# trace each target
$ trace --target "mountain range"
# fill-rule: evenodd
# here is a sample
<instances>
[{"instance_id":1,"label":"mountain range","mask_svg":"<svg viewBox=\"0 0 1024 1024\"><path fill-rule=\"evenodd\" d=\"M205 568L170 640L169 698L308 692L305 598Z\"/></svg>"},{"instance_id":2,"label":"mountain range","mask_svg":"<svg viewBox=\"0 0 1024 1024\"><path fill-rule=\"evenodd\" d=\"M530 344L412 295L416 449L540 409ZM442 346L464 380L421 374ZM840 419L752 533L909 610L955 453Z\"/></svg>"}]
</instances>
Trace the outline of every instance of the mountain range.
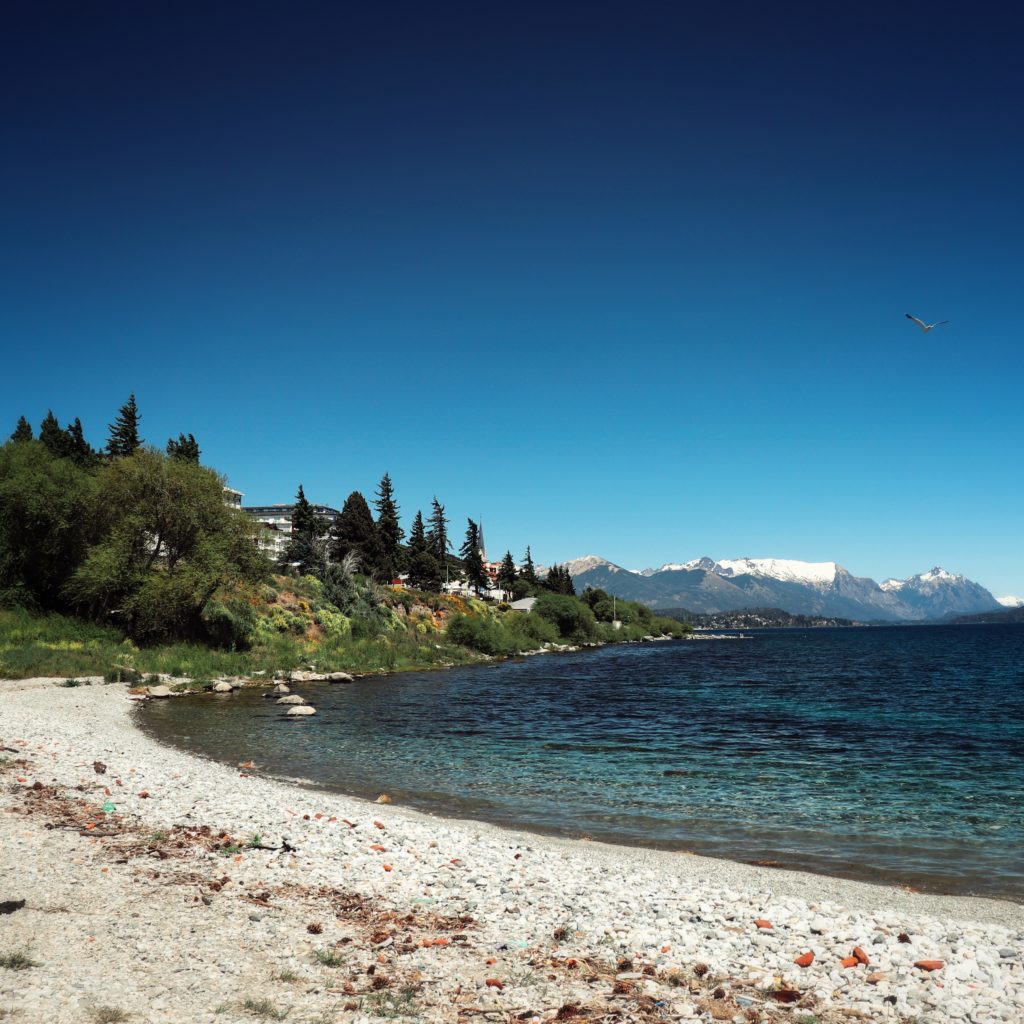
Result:
<instances>
[{"instance_id":1,"label":"mountain range","mask_svg":"<svg viewBox=\"0 0 1024 1024\"><path fill-rule=\"evenodd\" d=\"M938 567L904 580L888 579L880 584L869 578L855 576L835 562L805 562L796 560L747 558L718 560L705 557L686 562L666 564L657 569L629 570L593 554L566 563L578 592L588 586L604 589L610 594L657 608L681 608L704 613L771 607L798 615L837 616L864 621L917 621L990 611L1003 607L991 593L978 583Z\"/></svg>"}]
</instances>

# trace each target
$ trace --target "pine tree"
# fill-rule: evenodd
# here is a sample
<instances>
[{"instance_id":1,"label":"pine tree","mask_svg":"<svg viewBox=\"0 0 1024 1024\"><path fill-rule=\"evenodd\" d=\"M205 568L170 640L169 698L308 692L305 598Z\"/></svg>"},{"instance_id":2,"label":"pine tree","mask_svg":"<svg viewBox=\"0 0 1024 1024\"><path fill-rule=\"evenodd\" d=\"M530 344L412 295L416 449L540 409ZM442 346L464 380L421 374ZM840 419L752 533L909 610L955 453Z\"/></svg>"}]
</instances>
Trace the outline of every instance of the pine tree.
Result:
<instances>
[{"instance_id":1,"label":"pine tree","mask_svg":"<svg viewBox=\"0 0 1024 1024\"><path fill-rule=\"evenodd\" d=\"M299 575L321 575L326 565L325 546L323 542L328 530L327 524L318 516L313 505L309 502L300 483L291 519L291 535L280 560L287 565L294 565Z\"/></svg>"},{"instance_id":2,"label":"pine tree","mask_svg":"<svg viewBox=\"0 0 1024 1024\"><path fill-rule=\"evenodd\" d=\"M515 564L510 552L507 550L502 560L497 576L497 583L500 588L506 591L511 591L516 581L517 577Z\"/></svg>"},{"instance_id":3,"label":"pine tree","mask_svg":"<svg viewBox=\"0 0 1024 1024\"><path fill-rule=\"evenodd\" d=\"M567 567L555 564L550 568L543 585L549 590L559 594L570 595L574 596L576 592L571 575Z\"/></svg>"},{"instance_id":4,"label":"pine tree","mask_svg":"<svg viewBox=\"0 0 1024 1024\"><path fill-rule=\"evenodd\" d=\"M24 416L20 416L15 429L10 438L11 441L28 441L33 439L33 429L27 420Z\"/></svg>"},{"instance_id":5,"label":"pine tree","mask_svg":"<svg viewBox=\"0 0 1024 1024\"><path fill-rule=\"evenodd\" d=\"M51 409L40 425L39 439L52 455L62 458L69 457L71 453L72 441L67 432L60 425Z\"/></svg>"},{"instance_id":6,"label":"pine tree","mask_svg":"<svg viewBox=\"0 0 1024 1024\"><path fill-rule=\"evenodd\" d=\"M69 425L66 431L69 443L69 455L76 464L85 469L91 469L99 463L99 455L88 442L85 438L80 419L76 417L73 424Z\"/></svg>"},{"instance_id":7,"label":"pine tree","mask_svg":"<svg viewBox=\"0 0 1024 1024\"><path fill-rule=\"evenodd\" d=\"M432 592L440 592L442 585L441 570L437 561L429 551L425 550L410 551L408 570L408 585L416 589Z\"/></svg>"},{"instance_id":8,"label":"pine tree","mask_svg":"<svg viewBox=\"0 0 1024 1024\"><path fill-rule=\"evenodd\" d=\"M382 577L390 580L398 576L403 561L401 543L404 537L404 531L400 525L398 516L399 508L394 498L393 486L389 474L385 473L380 482L374 504L378 514L376 524L379 541L380 555L379 573Z\"/></svg>"},{"instance_id":9,"label":"pine tree","mask_svg":"<svg viewBox=\"0 0 1024 1024\"><path fill-rule=\"evenodd\" d=\"M536 586L539 582L532 556L530 547L527 545L522 567L519 573L519 577L531 585Z\"/></svg>"},{"instance_id":10,"label":"pine tree","mask_svg":"<svg viewBox=\"0 0 1024 1024\"><path fill-rule=\"evenodd\" d=\"M479 526L472 519L468 519L466 535L460 552L467 581L478 596L482 590L487 588L489 581L484 568L480 545Z\"/></svg>"},{"instance_id":11,"label":"pine tree","mask_svg":"<svg viewBox=\"0 0 1024 1024\"><path fill-rule=\"evenodd\" d=\"M171 458L199 464L201 452L197 441L191 433L187 435L180 433L178 439L169 439L166 446L167 455Z\"/></svg>"},{"instance_id":12,"label":"pine tree","mask_svg":"<svg viewBox=\"0 0 1024 1024\"><path fill-rule=\"evenodd\" d=\"M417 511L411 529L409 537L408 549L410 558L415 554L428 551L428 545L422 513L421 511Z\"/></svg>"},{"instance_id":13,"label":"pine tree","mask_svg":"<svg viewBox=\"0 0 1024 1024\"><path fill-rule=\"evenodd\" d=\"M332 557L339 562L351 552L358 560L358 572L381 579L381 561L379 536L367 502L360 492L354 490L346 500L341 513L334 525Z\"/></svg>"},{"instance_id":14,"label":"pine tree","mask_svg":"<svg viewBox=\"0 0 1024 1024\"><path fill-rule=\"evenodd\" d=\"M434 496L432 504L432 510L429 529L427 534L428 548L442 568L447 561L449 551L451 546L448 537L447 529L448 521L445 515L445 509Z\"/></svg>"},{"instance_id":15,"label":"pine tree","mask_svg":"<svg viewBox=\"0 0 1024 1024\"><path fill-rule=\"evenodd\" d=\"M110 425L107 452L111 458L116 458L129 456L139 449L143 443L139 435L139 423L141 419L133 392L126 403L122 406L114 423Z\"/></svg>"}]
</instances>

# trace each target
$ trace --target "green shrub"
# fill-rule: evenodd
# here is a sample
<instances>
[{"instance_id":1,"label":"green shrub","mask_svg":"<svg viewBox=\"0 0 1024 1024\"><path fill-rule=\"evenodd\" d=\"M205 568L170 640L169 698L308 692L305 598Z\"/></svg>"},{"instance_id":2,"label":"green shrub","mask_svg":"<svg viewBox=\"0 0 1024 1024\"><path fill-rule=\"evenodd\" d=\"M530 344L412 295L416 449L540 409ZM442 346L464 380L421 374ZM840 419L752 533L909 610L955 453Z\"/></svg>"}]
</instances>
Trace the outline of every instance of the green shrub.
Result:
<instances>
[{"instance_id":1,"label":"green shrub","mask_svg":"<svg viewBox=\"0 0 1024 1024\"><path fill-rule=\"evenodd\" d=\"M556 627L562 638L578 641L584 641L594 639L597 633L596 622L593 611L579 599L570 596L551 593L545 593L538 598L531 612L545 619Z\"/></svg>"},{"instance_id":2,"label":"green shrub","mask_svg":"<svg viewBox=\"0 0 1024 1024\"><path fill-rule=\"evenodd\" d=\"M223 602L214 600L208 603L202 614L202 622L208 638L217 647L234 650L248 650L252 645L256 633L257 616L255 611L248 601L241 598L230 598Z\"/></svg>"}]
</instances>

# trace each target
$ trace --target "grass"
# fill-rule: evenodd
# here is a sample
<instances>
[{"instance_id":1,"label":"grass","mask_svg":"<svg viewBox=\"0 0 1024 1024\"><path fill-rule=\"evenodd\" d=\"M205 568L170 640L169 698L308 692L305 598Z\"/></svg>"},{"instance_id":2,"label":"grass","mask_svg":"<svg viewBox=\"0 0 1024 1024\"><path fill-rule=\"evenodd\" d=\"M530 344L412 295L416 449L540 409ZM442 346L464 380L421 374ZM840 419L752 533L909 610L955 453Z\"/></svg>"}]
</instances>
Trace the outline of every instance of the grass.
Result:
<instances>
[{"instance_id":1,"label":"grass","mask_svg":"<svg viewBox=\"0 0 1024 1024\"><path fill-rule=\"evenodd\" d=\"M32 959L27 948L23 948L4 954L0 954L0 968L4 968L10 970L25 970L42 965Z\"/></svg>"},{"instance_id":2,"label":"grass","mask_svg":"<svg viewBox=\"0 0 1024 1024\"><path fill-rule=\"evenodd\" d=\"M285 1009L280 1009L268 999L260 999L246 998L241 1004L243 1009L262 1020L268 1020L283 1021L288 1015L289 1011Z\"/></svg>"},{"instance_id":3,"label":"grass","mask_svg":"<svg viewBox=\"0 0 1024 1024\"><path fill-rule=\"evenodd\" d=\"M302 980L301 976L297 973L289 969L284 969L274 976L273 980L285 983L295 983Z\"/></svg>"},{"instance_id":4,"label":"grass","mask_svg":"<svg viewBox=\"0 0 1024 1024\"><path fill-rule=\"evenodd\" d=\"M382 991L370 994L363 999L363 1009L375 1016L385 1018L410 1017L419 1015L416 999L418 991L415 987L406 987L396 992Z\"/></svg>"},{"instance_id":5,"label":"grass","mask_svg":"<svg viewBox=\"0 0 1024 1024\"><path fill-rule=\"evenodd\" d=\"M94 1024L122 1024L129 1019L129 1014L125 1011L116 1007L103 1005L90 1008L90 1017Z\"/></svg>"},{"instance_id":6,"label":"grass","mask_svg":"<svg viewBox=\"0 0 1024 1024\"><path fill-rule=\"evenodd\" d=\"M314 955L318 963L324 966L334 968L344 966L347 962L346 958L329 949L319 949L314 951Z\"/></svg>"},{"instance_id":7,"label":"grass","mask_svg":"<svg viewBox=\"0 0 1024 1024\"><path fill-rule=\"evenodd\" d=\"M177 642L139 649L115 629L56 614L34 614L22 608L0 609L0 678L67 677L61 685L82 685L80 676L101 675L107 682L137 684L162 673L182 681L168 683L174 689L194 688L221 676L247 677L259 673L287 675L290 671L314 664L319 671L346 671L359 674L413 670L473 662L477 656L446 641L442 634L419 635L410 630L357 639L350 636L310 638L283 632L246 651L223 650L196 643Z\"/></svg>"}]
</instances>

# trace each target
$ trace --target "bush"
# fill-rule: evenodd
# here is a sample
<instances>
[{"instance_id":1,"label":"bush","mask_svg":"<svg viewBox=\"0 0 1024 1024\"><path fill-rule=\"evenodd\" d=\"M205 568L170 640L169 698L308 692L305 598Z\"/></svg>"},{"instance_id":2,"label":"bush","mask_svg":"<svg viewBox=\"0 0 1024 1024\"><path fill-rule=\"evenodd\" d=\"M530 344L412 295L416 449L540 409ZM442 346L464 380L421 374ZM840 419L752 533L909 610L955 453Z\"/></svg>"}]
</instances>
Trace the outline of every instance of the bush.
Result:
<instances>
[{"instance_id":1,"label":"bush","mask_svg":"<svg viewBox=\"0 0 1024 1024\"><path fill-rule=\"evenodd\" d=\"M586 641L594 638L596 634L596 622L593 611L579 599L570 596L551 593L545 593L538 597L531 614L538 615L556 627L562 638L578 641Z\"/></svg>"},{"instance_id":2,"label":"bush","mask_svg":"<svg viewBox=\"0 0 1024 1024\"><path fill-rule=\"evenodd\" d=\"M208 638L215 646L232 650L247 650L251 648L257 625L257 615L252 606L242 598L231 598L224 602L211 601L203 611L202 620Z\"/></svg>"},{"instance_id":3,"label":"bush","mask_svg":"<svg viewBox=\"0 0 1024 1024\"><path fill-rule=\"evenodd\" d=\"M495 656L513 653L518 649L514 640L502 626L490 619L478 616L459 615L453 618L449 623L447 633L449 640L484 654Z\"/></svg>"}]
</instances>

